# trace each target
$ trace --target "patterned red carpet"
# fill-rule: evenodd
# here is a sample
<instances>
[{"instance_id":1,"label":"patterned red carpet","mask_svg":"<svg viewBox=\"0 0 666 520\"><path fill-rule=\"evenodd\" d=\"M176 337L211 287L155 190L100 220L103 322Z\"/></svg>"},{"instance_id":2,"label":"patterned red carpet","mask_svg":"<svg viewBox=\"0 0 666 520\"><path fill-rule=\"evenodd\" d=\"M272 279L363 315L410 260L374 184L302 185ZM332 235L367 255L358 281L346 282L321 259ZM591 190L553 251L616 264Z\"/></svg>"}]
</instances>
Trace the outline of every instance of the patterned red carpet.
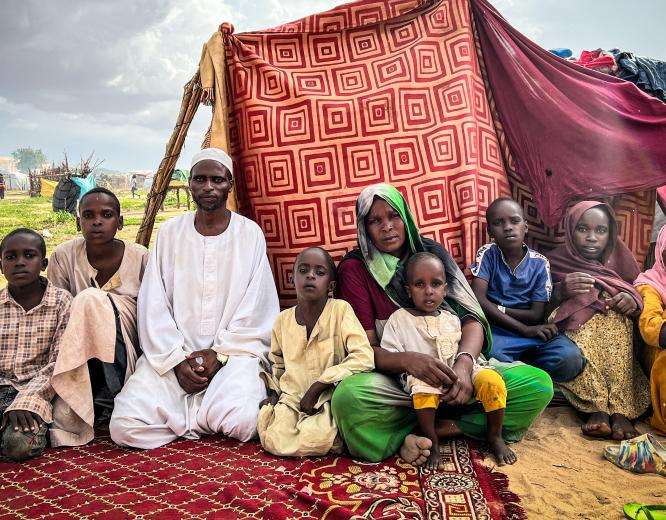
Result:
<instances>
[{"instance_id":1,"label":"patterned red carpet","mask_svg":"<svg viewBox=\"0 0 666 520\"><path fill-rule=\"evenodd\" d=\"M445 470L435 474L421 473L395 457L379 464L360 463L345 457L297 460L276 458L264 453L257 443L244 444L216 437L207 438L201 441L180 441L152 451L136 451L117 448L107 437L101 437L91 445L80 448L48 450L44 457L25 464L0 463L0 519L32 518L158 518L163 519L196 518L292 518L483 519L520 519L525 515L508 489L505 475L492 472L480 464L481 456L467 441L458 440L442 446Z\"/></svg>"}]
</instances>

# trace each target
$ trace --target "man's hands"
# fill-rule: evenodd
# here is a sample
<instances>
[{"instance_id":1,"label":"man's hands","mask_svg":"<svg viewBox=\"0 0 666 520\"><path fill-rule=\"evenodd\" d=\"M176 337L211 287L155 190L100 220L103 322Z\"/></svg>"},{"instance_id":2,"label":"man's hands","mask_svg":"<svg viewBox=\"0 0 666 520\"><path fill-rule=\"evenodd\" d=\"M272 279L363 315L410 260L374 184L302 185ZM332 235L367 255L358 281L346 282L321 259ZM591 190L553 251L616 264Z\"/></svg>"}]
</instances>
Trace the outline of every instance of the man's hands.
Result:
<instances>
[{"instance_id":1,"label":"man's hands","mask_svg":"<svg viewBox=\"0 0 666 520\"><path fill-rule=\"evenodd\" d=\"M19 431L37 433L43 420L36 414L26 410L12 410L3 414L1 423L0 424L0 431L4 430L6 426L10 425L15 431Z\"/></svg>"},{"instance_id":2,"label":"man's hands","mask_svg":"<svg viewBox=\"0 0 666 520\"><path fill-rule=\"evenodd\" d=\"M406 359L405 366L405 371L411 375L423 381L429 385L435 387L443 386L444 387L449 387L453 385L459 376L449 367L437 359L425 354L410 352L404 354Z\"/></svg>"},{"instance_id":3,"label":"man's hands","mask_svg":"<svg viewBox=\"0 0 666 520\"><path fill-rule=\"evenodd\" d=\"M222 365L217 358L217 353L212 349L203 349L205 350L195 351L187 355L187 359L191 367L197 374L206 378L209 380L215 375Z\"/></svg>"},{"instance_id":4,"label":"man's hands","mask_svg":"<svg viewBox=\"0 0 666 520\"><path fill-rule=\"evenodd\" d=\"M208 385L210 381L221 367L221 363L218 361L216 352L211 349L206 349L189 353L186 359L173 368L178 382L185 392L189 394L197 393L205 389Z\"/></svg>"},{"instance_id":5,"label":"man's hands","mask_svg":"<svg viewBox=\"0 0 666 520\"><path fill-rule=\"evenodd\" d=\"M300 408L302 412L308 415L314 415L319 410L315 407L319 396L326 390L328 389L333 385L319 382L314 382L304 395L300 402Z\"/></svg>"}]
</instances>

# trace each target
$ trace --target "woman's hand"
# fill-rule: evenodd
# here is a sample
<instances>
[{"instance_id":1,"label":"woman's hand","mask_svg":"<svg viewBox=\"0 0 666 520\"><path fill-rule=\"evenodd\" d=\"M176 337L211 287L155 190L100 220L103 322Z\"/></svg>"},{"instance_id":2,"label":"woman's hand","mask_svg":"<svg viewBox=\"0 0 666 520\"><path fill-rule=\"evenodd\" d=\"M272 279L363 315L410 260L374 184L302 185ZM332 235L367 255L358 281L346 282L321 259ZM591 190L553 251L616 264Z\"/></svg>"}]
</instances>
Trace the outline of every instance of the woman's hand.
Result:
<instances>
[{"instance_id":1,"label":"woman's hand","mask_svg":"<svg viewBox=\"0 0 666 520\"><path fill-rule=\"evenodd\" d=\"M460 406L466 404L473 395L473 386L471 378L472 370L474 364L470 356L465 355L459 357L454 365L453 370L457 377L456 381L449 389L445 390L442 396L442 402L452 406Z\"/></svg>"},{"instance_id":2,"label":"woman's hand","mask_svg":"<svg viewBox=\"0 0 666 520\"><path fill-rule=\"evenodd\" d=\"M594 277L586 273L574 272L566 275L560 284L561 299L563 301L576 296L587 293L594 288L595 281Z\"/></svg>"},{"instance_id":3,"label":"woman's hand","mask_svg":"<svg viewBox=\"0 0 666 520\"><path fill-rule=\"evenodd\" d=\"M613 297L605 300L605 302L608 308L614 310L619 313L629 316L633 316L638 309L638 305L632 296L625 292L620 292Z\"/></svg>"},{"instance_id":4,"label":"woman's hand","mask_svg":"<svg viewBox=\"0 0 666 520\"><path fill-rule=\"evenodd\" d=\"M455 371L439 360L425 354L410 352L403 354L405 359L404 367L404 371L417 378L434 387L441 387L448 388L455 384L458 377Z\"/></svg>"}]
</instances>

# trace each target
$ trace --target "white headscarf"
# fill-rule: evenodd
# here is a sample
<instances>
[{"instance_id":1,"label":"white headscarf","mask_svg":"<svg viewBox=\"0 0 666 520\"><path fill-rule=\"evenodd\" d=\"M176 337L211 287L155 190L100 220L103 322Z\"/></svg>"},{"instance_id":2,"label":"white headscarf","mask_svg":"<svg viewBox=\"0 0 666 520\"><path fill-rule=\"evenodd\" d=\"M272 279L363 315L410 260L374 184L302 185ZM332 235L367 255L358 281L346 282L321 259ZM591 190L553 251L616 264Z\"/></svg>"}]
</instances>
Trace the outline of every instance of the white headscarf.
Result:
<instances>
[{"instance_id":1,"label":"white headscarf","mask_svg":"<svg viewBox=\"0 0 666 520\"><path fill-rule=\"evenodd\" d=\"M233 177L233 162L230 156L223 150L219 148L204 148L198 152L192 157L191 170L193 169L196 164L204 160L212 160L217 162L227 168Z\"/></svg>"}]
</instances>

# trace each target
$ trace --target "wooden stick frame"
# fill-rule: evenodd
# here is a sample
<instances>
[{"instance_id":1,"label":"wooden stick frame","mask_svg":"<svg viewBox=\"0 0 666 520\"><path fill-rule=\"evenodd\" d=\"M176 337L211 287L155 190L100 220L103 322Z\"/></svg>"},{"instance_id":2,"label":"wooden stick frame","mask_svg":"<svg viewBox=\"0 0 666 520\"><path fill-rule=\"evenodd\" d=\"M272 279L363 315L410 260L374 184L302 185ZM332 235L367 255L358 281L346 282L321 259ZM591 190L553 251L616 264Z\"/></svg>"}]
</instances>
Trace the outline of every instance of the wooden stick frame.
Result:
<instances>
[{"instance_id":1,"label":"wooden stick frame","mask_svg":"<svg viewBox=\"0 0 666 520\"><path fill-rule=\"evenodd\" d=\"M179 114L176 123L166 147L165 154L156 173L147 198L147 202L142 221L136 238L136 242L145 246L149 246L157 214L162 206L171 181L171 174L177 162L181 152L191 123L201 103L203 92L198 71L185 86ZM229 151L228 126L228 114L225 106L223 112L225 135L220 136L224 149ZM234 188L229 195L227 206L232 211L237 211L237 205ZM226 86L223 81L216 94L226 100Z\"/></svg>"}]
</instances>

